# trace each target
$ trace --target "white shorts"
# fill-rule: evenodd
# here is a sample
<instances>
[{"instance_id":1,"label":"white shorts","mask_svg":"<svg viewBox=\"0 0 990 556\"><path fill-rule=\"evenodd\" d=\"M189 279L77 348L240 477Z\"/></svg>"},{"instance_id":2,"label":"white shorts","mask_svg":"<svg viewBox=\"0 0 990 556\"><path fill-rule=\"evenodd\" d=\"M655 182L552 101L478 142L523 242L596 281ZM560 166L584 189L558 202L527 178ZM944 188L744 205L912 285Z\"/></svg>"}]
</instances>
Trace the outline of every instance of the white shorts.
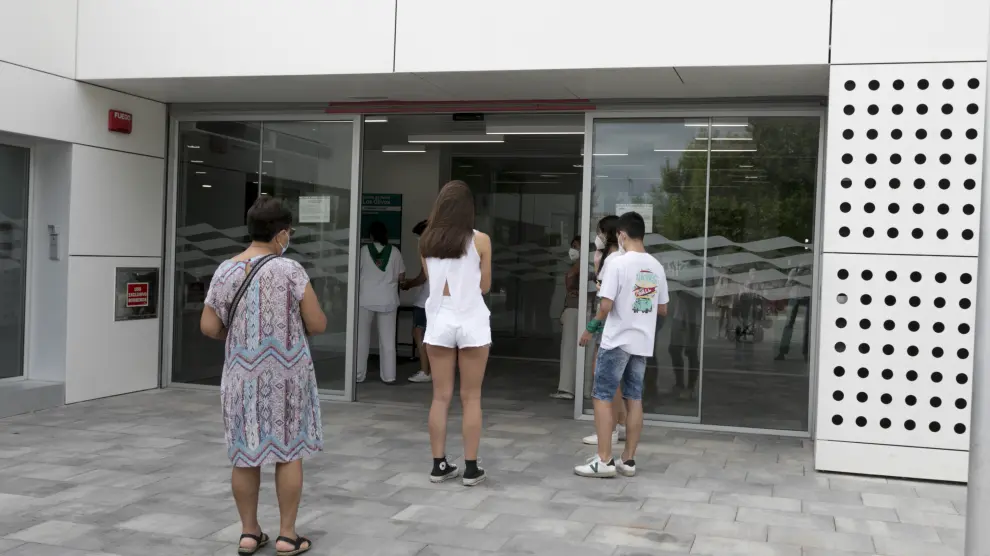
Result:
<instances>
[{"instance_id":1,"label":"white shorts","mask_svg":"<svg viewBox=\"0 0 990 556\"><path fill-rule=\"evenodd\" d=\"M436 315L428 315L428 322L423 340L424 344L450 348L467 348L489 346L491 341L490 314L467 315L460 315L442 303Z\"/></svg>"}]
</instances>

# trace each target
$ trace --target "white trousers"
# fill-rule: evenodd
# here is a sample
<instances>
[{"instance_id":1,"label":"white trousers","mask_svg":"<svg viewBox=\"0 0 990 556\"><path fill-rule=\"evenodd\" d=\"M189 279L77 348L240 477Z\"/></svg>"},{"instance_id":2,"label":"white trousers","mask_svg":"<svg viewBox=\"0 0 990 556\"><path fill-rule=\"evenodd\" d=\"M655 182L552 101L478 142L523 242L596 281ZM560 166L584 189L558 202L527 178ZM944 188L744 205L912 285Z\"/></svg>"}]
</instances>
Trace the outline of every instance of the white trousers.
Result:
<instances>
[{"instance_id":1,"label":"white trousers","mask_svg":"<svg viewBox=\"0 0 990 556\"><path fill-rule=\"evenodd\" d=\"M359 307L357 364L356 379L360 383L366 379L368 359L370 348L372 320L376 320L378 337L381 381L390 382L396 380L396 325L397 311L379 312Z\"/></svg>"},{"instance_id":2,"label":"white trousers","mask_svg":"<svg viewBox=\"0 0 990 556\"><path fill-rule=\"evenodd\" d=\"M577 323L578 319L578 308L565 308L561 317L561 337L559 381L558 390L573 394L575 389L576 363L576 351L578 339Z\"/></svg>"}]
</instances>

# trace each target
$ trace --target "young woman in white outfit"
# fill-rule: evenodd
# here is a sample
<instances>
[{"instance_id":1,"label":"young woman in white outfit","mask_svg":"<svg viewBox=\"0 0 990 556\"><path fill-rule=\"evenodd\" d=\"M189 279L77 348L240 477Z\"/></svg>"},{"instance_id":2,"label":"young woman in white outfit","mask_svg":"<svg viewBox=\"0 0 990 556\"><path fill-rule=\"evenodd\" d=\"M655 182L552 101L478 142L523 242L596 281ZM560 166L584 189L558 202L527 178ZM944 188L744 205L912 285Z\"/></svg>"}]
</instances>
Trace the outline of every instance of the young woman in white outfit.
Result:
<instances>
[{"instance_id":1,"label":"young woman in white outfit","mask_svg":"<svg viewBox=\"0 0 990 556\"><path fill-rule=\"evenodd\" d=\"M428 324L424 339L433 378L433 399L429 416L429 429L434 466L429 479L437 484L460 475L458 467L447 461L445 449L448 411L453 394L456 367L460 369L460 395L463 412L462 429L464 446L465 468L462 481L465 486L475 486L487 477L477 463L482 424L481 390L491 343L490 314L483 297L491 287L491 241L487 235L473 229L475 210L472 193L464 182L455 180L448 183L440 190L420 243L420 253L427 273L430 292L425 305Z\"/></svg>"},{"instance_id":2,"label":"young woman in white outfit","mask_svg":"<svg viewBox=\"0 0 990 556\"><path fill-rule=\"evenodd\" d=\"M361 249L360 272L357 369L356 380L360 384L366 380L372 322L377 321L379 352L380 380L388 385L394 385L396 381L396 319L399 302L399 283L404 280L405 270L403 259L398 249L388 243L387 229L383 223L376 221L369 228L370 243Z\"/></svg>"}]
</instances>

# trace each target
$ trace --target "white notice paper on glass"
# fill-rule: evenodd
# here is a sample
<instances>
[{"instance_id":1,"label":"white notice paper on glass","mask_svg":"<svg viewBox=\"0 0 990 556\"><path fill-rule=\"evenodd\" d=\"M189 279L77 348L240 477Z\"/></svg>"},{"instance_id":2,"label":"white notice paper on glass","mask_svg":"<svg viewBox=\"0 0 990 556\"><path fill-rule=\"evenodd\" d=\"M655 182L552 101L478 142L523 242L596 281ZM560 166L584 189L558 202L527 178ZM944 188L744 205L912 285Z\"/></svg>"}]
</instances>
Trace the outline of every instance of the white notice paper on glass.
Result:
<instances>
[{"instance_id":1,"label":"white notice paper on glass","mask_svg":"<svg viewBox=\"0 0 990 556\"><path fill-rule=\"evenodd\" d=\"M330 198L326 196L301 196L299 199L299 223L326 223L330 221Z\"/></svg>"},{"instance_id":2,"label":"white notice paper on glass","mask_svg":"<svg viewBox=\"0 0 990 556\"><path fill-rule=\"evenodd\" d=\"M645 225L646 233L651 233L653 230L653 204L616 204L615 214L619 216L628 212L636 212L643 217Z\"/></svg>"}]
</instances>

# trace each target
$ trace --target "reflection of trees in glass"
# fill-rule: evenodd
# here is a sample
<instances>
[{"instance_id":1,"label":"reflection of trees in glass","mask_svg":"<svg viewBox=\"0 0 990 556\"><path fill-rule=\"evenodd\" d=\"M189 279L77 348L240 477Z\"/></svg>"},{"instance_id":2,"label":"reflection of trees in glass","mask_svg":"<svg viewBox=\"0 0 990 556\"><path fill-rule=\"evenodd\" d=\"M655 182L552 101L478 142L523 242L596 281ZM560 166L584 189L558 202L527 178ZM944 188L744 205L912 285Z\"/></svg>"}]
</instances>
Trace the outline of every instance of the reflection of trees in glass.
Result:
<instances>
[{"instance_id":1,"label":"reflection of trees in glass","mask_svg":"<svg viewBox=\"0 0 990 556\"><path fill-rule=\"evenodd\" d=\"M751 127L753 142L757 152L736 154L712 152L711 192L709 200L708 236L724 236L737 243L782 236L793 238L799 242L812 237L818 142L818 119L769 118L754 121ZM703 236L705 223L705 181L706 153L685 152L676 165L661 169L661 183L653 187L654 231L672 239L685 239ZM759 179L750 184L745 181L745 175L758 175Z\"/></svg>"}]
</instances>

